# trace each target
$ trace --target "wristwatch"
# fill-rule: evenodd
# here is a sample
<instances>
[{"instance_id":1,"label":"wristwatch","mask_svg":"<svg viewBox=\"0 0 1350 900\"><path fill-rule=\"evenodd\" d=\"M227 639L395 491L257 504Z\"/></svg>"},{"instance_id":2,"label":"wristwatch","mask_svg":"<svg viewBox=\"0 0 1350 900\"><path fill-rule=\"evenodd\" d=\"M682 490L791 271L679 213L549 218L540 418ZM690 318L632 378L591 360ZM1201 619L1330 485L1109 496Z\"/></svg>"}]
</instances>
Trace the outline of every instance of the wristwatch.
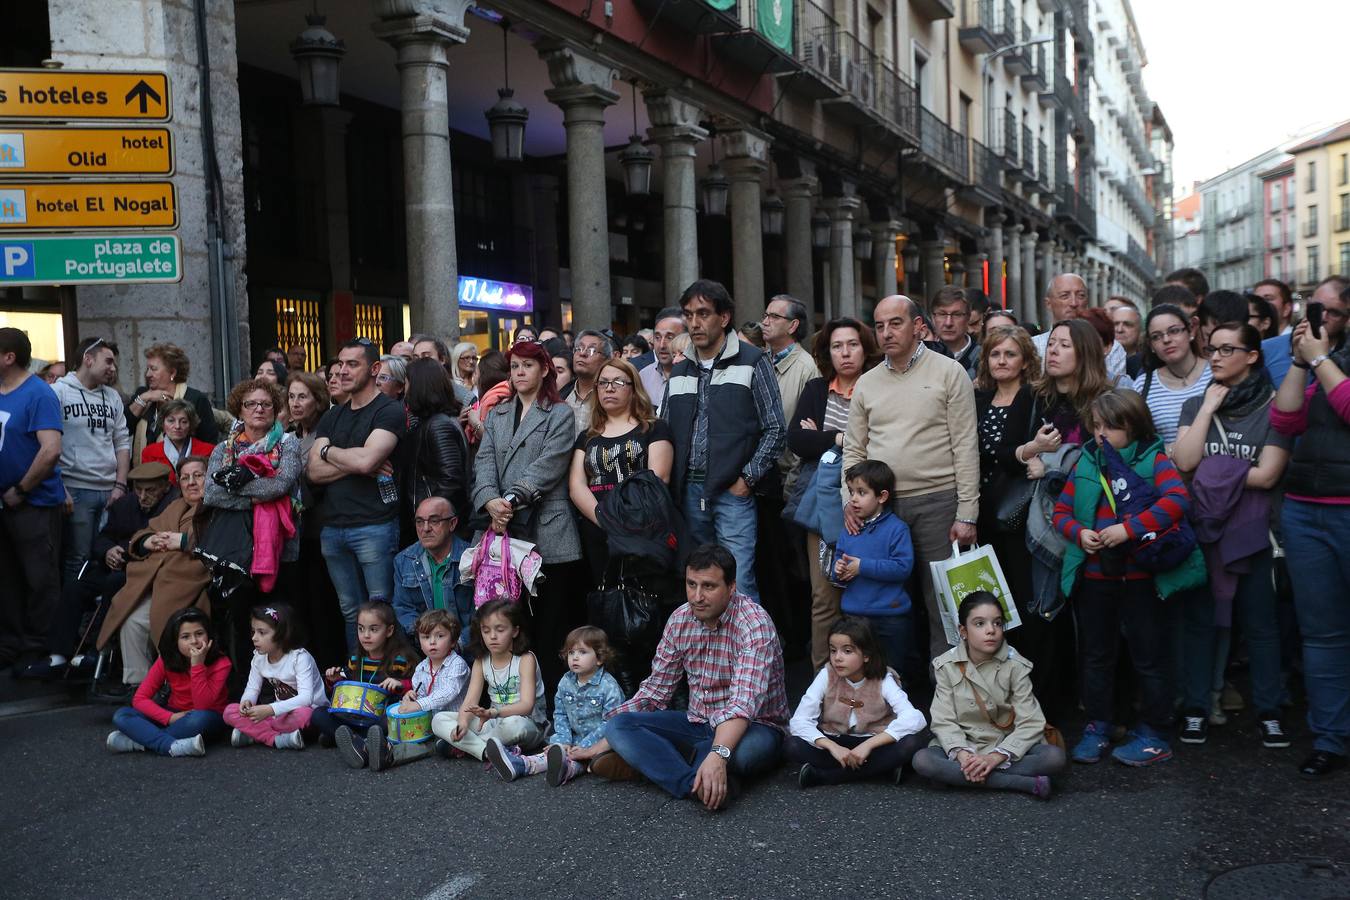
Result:
<instances>
[{"instance_id":1,"label":"wristwatch","mask_svg":"<svg viewBox=\"0 0 1350 900\"><path fill-rule=\"evenodd\" d=\"M1328 354L1323 354L1316 357L1308 362L1308 367L1314 370L1329 358Z\"/></svg>"},{"instance_id":2,"label":"wristwatch","mask_svg":"<svg viewBox=\"0 0 1350 900\"><path fill-rule=\"evenodd\" d=\"M502 499L509 504L512 509L513 510L517 509L519 504L519 499L513 492L509 492L504 495Z\"/></svg>"},{"instance_id":3,"label":"wristwatch","mask_svg":"<svg viewBox=\"0 0 1350 900\"><path fill-rule=\"evenodd\" d=\"M327 456L329 451L332 447L331 443L323 446L320 451L320 458L322 462L327 462Z\"/></svg>"},{"instance_id":4,"label":"wristwatch","mask_svg":"<svg viewBox=\"0 0 1350 900\"><path fill-rule=\"evenodd\" d=\"M711 747L711 752L716 754L724 760L729 760L732 753L731 749L723 745L713 744Z\"/></svg>"}]
</instances>

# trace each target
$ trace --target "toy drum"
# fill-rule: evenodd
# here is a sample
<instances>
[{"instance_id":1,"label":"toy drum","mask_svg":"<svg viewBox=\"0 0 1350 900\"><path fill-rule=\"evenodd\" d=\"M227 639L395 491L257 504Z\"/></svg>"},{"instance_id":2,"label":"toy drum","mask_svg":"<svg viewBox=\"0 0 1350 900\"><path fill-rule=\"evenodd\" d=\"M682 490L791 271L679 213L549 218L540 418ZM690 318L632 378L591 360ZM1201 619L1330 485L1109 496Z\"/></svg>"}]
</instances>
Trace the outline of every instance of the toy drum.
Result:
<instances>
[{"instance_id":1,"label":"toy drum","mask_svg":"<svg viewBox=\"0 0 1350 900\"><path fill-rule=\"evenodd\" d=\"M388 699L388 694L377 685L354 681L339 681L334 685L331 703L331 711L346 719L353 719L366 724L380 724Z\"/></svg>"},{"instance_id":2,"label":"toy drum","mask_svg":"<svg viewBox=\"0 0 1350 900\"><path fill-rule=\"evenodd\" d=\"M432 737L431 727L432 711L426 710L405 713L398 711L397 707L392 707L387 711L388 727L388 740L393 743L423 743Z\"/></svg>"}]
</instances>

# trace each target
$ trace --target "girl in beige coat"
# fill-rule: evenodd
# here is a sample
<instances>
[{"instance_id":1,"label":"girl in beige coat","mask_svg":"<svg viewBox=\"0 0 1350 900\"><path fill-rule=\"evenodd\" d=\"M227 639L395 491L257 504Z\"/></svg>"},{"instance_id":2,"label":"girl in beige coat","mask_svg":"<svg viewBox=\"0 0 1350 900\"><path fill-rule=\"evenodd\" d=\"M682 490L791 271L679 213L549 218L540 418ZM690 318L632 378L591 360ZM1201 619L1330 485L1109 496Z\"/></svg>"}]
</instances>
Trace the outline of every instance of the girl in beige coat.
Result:
<instances>
[{"instance_id":1,"label":"girl in beige coat","mask_svg":"<svg viewBox=\"0 0 1350 900\"><path fill-rule=\"evenodd\" d=\"M953 786L1019 790L1047 800L1051 793L1050 776L1063 770L1066 761L1063 748L1046 742L1046 721L1032 690L1031 663L1011 650L1004 640L1003 609L991 593L980 591L967 596L958 608L962 642L933 661L938 683L930 712L933 743L913 757L913 769L927 778Z\"/></svg>"}]
</instances>

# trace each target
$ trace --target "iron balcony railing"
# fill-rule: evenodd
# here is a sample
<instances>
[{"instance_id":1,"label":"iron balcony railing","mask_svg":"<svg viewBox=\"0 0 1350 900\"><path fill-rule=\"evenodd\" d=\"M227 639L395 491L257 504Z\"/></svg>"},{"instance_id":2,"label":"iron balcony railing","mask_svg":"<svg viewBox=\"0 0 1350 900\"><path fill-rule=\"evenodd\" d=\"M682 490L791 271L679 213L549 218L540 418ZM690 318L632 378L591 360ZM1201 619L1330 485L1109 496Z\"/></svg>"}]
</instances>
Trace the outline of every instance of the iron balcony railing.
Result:
<instances>
[{"instance_id":1,"label":"iron balcony railing","mask_svg":"<svg viewBox=\"0 0 1350 900\"><path fill-rule=\"evenodd\" d=\"M925 108L918 106L919 148L930 164L961 184L969 183L968 161L964 137L949 127L937 116Z\"/></svg>"},{"instance_id":2,"label":"iron balcony railing","mask_svg":"<svg viewBox=\"0 0 1350 900\"><path fill-rule=\"evenodd\" d=\"M1135 265L1137 269L1145 275L1146 280L1153 280L1157 273L1155 262L1143 247L1131 235L1127 243L1127 258Z\"/></svg>"},{"instance_id":3,"label":"iron balcony railing","mask_svg":"<svg viewBox=\"0 0 1350 900\"><path fill-rule=\"evenodd\" d=\"M1028 125L1022 125L1022 169L1029 181L1035 181L1036 163L1036 154L1037 150L1032 130Z\"/></svg>"},{"instance_id":4,"label":"iron balcony railing","mask_svg":"<svg viewBox=\"0 0 1350 900\"><path fill-rule=\"evenodd\" d=\"M1045 141L1038 139L1038 167L1039 183L1047 189L1051 187L1050 171L1048 153L1048 147Z\"/></svg>"},{"instance_id":5,"label":"iron balcony railing","mask_svg":"<svg viewBox=\"0 0 1350 900\"><path fill-rule=\"evenodd\" d=\"M1002 165L997 155L989 148L977 141L971 140L969 144L971 149L971 184L995 198L1000 197Z\"/></svg>"},{"instance_id":6,"label":"iron balcony railing","mask_svg":"<svg viewBox=\"0 0 1350 900\"><path fill-rule=\"evenodd\" d=\"M1005 109L1001 112L1003 119L1002 126L1001 153L1008 168L1017 168L1019 157L1018 129L1016 115L1009 109Z\"/></svg>"}]
</instances>

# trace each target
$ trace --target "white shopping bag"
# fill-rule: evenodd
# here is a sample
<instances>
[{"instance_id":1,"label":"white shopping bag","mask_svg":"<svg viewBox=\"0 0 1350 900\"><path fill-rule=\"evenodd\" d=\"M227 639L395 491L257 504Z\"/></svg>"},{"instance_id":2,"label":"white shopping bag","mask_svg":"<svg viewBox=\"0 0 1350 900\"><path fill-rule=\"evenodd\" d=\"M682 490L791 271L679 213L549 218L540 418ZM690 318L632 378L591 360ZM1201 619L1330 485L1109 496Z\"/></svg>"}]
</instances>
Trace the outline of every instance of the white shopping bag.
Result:
<instances>
[{"instance_id":1,"label":"white shopping bag","mask_svg":"<svg viewBox=\"0 0 1350 900\"><path fill-rule=\"evenodd\" d=\"M997 597L1003 610L1006 631L1020 625L1020 618L1011 593L992 546L975 546L963 553L954 541L952 545L952 556L945 560L928 563L947 640L954 647L959 641L957 611L960 603L966 596L977 591L987 591Z\"/></svg>"}]
</instances>

